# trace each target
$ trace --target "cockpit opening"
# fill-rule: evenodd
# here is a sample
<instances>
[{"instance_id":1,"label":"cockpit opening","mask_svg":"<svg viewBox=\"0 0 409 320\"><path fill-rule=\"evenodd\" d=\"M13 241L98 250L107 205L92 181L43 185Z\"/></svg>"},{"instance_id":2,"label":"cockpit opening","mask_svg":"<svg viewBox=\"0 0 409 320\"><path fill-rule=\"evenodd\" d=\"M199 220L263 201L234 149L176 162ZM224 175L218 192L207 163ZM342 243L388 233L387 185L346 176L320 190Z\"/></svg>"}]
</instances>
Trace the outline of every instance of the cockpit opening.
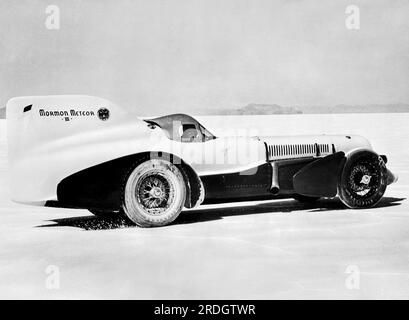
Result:
<instances>
[{"instance_id":1,"label":"cockpit opening","mask_svg":"<svg viewBox=\"0 0 409 320\"><path fill-rule=\"evenodd\" d=\"M205 141L216 139L216 137L200 124L197 120L190 116L185 114L172 114L169 115L151 119L145 119L143 120L152 126L157 126L161 128L165 133L169 139L177 141L186 142L207 142Z\"/></svg>"}]
</instances>

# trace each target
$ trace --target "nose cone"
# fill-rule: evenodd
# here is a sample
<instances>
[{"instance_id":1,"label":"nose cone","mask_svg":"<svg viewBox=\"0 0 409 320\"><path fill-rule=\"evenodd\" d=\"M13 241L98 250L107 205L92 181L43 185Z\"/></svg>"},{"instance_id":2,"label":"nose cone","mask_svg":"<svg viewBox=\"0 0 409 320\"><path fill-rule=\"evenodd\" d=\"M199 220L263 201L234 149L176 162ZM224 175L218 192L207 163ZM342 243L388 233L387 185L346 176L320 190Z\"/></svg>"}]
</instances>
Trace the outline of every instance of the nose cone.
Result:
<instances>
[{"instance_id":1,"label":"nose cone","mask_svg":"<svg viewBox=\"0 0 409 320\"><path fill-rule=\"evenodd\" d=\"M387 180L387 184L389 185L398 181L398 175L393 174L388 168L387 170L387 176L388 174Z\"/></svg>"}]
</instances>

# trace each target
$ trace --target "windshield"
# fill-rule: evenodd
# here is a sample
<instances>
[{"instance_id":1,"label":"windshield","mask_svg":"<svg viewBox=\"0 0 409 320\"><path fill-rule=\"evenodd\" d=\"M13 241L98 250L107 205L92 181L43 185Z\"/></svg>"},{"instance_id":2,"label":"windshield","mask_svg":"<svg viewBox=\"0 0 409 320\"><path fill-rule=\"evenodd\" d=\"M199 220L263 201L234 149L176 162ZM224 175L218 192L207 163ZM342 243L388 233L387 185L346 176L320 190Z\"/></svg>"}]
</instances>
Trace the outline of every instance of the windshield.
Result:
<instances>
[{"instance_id":1,"label":"windshield","mask_svg":"<svg viewBox=\"0 0 409 320\"><path fill-rule=\"evenodd\" d=\"M172 114L169 115L152 119L146 119L145 121L151 125L158 126L163 130L169 139L184 142L203 142L217 138L211 133L195 119L185 114Z\"/></svg>"}]
</instances>

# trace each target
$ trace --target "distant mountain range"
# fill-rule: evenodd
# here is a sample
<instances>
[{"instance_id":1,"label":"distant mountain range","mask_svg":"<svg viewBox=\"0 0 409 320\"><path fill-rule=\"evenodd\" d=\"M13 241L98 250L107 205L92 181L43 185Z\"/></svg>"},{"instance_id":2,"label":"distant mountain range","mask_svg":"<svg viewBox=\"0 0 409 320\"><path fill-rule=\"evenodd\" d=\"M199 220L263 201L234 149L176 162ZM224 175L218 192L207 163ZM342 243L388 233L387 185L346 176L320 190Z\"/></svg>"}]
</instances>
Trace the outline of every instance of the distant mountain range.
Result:
<instances>
[{"instance_id":1,"label":"distant mountain range","mask_svg":"<svg viewBox=\"0 0 409 320\"><path fill-rule=\"evenodd\" d=\"M398 103L396 104L381 104L359 105L348 105L342 104L329 107L323 106L313 106L299 107L300 110L302 110L302 113L308 113L312 114L317 113L405 113L409 112L409 104Z\"/></svg>"},{"instance_id":2,"label":"distant mountain range","mask_svg":"<svg viewBox=\"0 0 409 320\"><path fill-rule=\"evenodd\" d=\"M210 113L218 115L258 115L281 114L329 114L336 113L334 114L345 113L409 113L409 104L397 103L399 104L384 104L362 105L347 105L323 106L286 106L286 107L275 104L259 104L251 103L244 107L233 109L221 109L213 111L206 111L201 114L210 114Z\"/></svg>"},{"instance_id":3,"label":"distant mountain range","mask_svg":"<svg viewBox=\"0 0 409 320\"><path fill-rule=\"evenodd\" d=\"M258 115L279 114L301 114L301 111L294 107L286 107L275 104L259 104L251 103L244 107L233 109L225 109L215 110L216 114L221 115Z\"/></svg>"},{"instance_id":4,"label":"distant mountain range","mask_svg":"<svg viewBox=\"0 0 409 320\"><path fill-rule=\"evenodd\" d=\"M204 110L195 111L194 114L201 115L260 115L283 114L324 114L355 113L409 113L409 104L400 103L394 104L382 104L360 105L346 105L342 104L328 107L329 106L282 106L275 104L260 104L252 103L242 107L230 109L226 108L222 109ZM0 119L5 119L6 115L6 108L0 108Z\"/></svg>"}]
</instances>

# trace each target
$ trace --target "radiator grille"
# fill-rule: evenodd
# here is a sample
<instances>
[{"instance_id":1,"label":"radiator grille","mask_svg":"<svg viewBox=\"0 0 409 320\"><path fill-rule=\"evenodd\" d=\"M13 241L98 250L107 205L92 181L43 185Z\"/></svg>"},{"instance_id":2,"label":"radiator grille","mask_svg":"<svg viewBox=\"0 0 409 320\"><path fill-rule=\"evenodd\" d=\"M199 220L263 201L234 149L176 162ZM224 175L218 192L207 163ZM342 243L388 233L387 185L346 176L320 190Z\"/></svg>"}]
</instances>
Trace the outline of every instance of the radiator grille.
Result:
<instances>
[{"instance_id":1,"label":"radiator grille","mask_svg":"<svg viewBox=\"0 0 409 320\"><path fill-rule=\"evenodd\" d=\"M333 152L331 144L289 144L279 145L273 144L275 145L267 145L268 151L268 156L269 160L282 159L288 159L302 157L306 157L327 155Z\"/></svg>"}]
</instances>

